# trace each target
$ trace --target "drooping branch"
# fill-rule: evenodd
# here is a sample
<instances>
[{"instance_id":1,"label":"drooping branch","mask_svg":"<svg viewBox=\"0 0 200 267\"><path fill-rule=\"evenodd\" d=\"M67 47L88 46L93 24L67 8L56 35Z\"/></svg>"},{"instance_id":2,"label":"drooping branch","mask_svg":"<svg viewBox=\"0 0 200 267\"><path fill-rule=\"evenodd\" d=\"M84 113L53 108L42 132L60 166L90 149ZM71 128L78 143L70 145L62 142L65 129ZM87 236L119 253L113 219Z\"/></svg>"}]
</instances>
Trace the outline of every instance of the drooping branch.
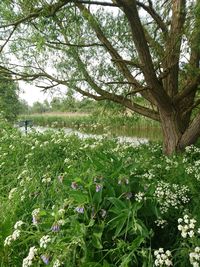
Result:
<instances>
[{"instance_id":1,"label":"drooping branch","mask_svg":"<svg viewBox=\"0 0 200 267\"><path fill-rule=\"evenodd\" d=\"M167 35L168 31L168 29L164 22L160 16L155 10L153 7L152 3L151 2L148 6L143 3L139 1L136 1L136 2L138 6L143 8L146 12L148 12L155 21L164 34Z\"/></svg>"},{"instance_id":2,"label":"drooping branch","mask_svg":"<svg viewBox=\"0 0 200 267\"><path fill-rule=\"evenodd\" d=\"M70 0L57 0L59 1L55 3L50 5L47 4L42 7L38 8L35 8L34 11L33 11L27 15L12 22L7 24L0 25L0 28L4 28L8 27L15 26L15 27L25 22L30 21L38 17L43 14L44 16L49 17L55 15L58 11L72 1Z\"/></svg>"},{"instance_id":3,"label":"drooping branch","mask_svg":"<svg viewBox=\"0 0 200 267\"><path fill-rule=\"evenodd\" d=\"M89 24L96 34L97 37L104 46L111 56L111 60L114 62L118 69L123 75L128 82L135 84L140 87L141 87L141 85L139 81L135 79L130 71L127 66L127 63L121 56L104 34L100 26L95 19L89 10L85 8L82 4L77 4L78 7L82 13L84 17L88 22ZM155 101L147 91L142 91L142 96L148 101L153 104L155 104ZM142 63L141 66L142 68Z\"/></svg>"},{"instance_id":4,"label":"drooping branch","mask_svg":"<svg viewBox=\"0 0 200 267\"><path fill-rule=\"evenodd\" d=\"M93 5L107 6L114 7L119 7L119 5L115 3L106 2L102 1L104 2L97 1L83 0L75 0L71 2L86 4Z\"/></svg>"},{"instance_id":5,"label":"drooping branch","mask_svg":"<svg viewBox=\"0 0 200 267\"><path fill-rule=\"evenodd\" d=\"M11 38L15 31L17 27L18 26L14 26L12 30L4 43L0 48L0 54L2 52L4 48L7 44Z\"/></svg>"}]
</instances>

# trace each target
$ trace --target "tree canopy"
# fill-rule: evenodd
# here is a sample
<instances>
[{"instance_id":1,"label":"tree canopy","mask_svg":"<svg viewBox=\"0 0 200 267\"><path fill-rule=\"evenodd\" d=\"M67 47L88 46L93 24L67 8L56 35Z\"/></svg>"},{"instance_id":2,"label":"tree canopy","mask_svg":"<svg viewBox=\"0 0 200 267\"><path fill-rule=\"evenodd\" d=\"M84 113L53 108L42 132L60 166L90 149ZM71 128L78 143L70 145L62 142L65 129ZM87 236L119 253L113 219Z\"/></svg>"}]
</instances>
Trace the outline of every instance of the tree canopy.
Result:
<instances>
[{"instance_id":1,"label":"tree canopy","mask_svg":"<svg viewBox=\"0 0 200 267\"><path fill-rule=\"evenodd\" d=\"M70 90L75 90L83 95L100 101L106 99L119 103L135 112L160 122L163 130L164 144L164 151L169 154L195 142L200 134L199 90L200 78L199 62L200 58L200 4L198 0L165 0L155 1L147 0L143 1L129 0L98 1L88 0L37 0L33 1L23 0L2 0L0 6L0 26L2 37L1 55L2 59L0 72L3 76L7 72L11 72L16 79L23 79L29 81L40 81L39 86L45 90L53 89L60 85L64 85ZM3 53L14 53L19 61L5 60ZM139 93L144 99L142 104L137 101Z\"/></svg>"},{"instance_id":2,"label":"tree canopy","mask_svg":"<svg viewBox=\"0 0 200 267\"><path fill-rule=\"evenodd\" d=\"M20 108L20 104L18 96L18 87L16 83L12 81L11 77L9 80L4 78L0 78L0 110L3 116L4 117L9 121L13 122L16 118L19 112Z\"/></svg>"}]
</instances>

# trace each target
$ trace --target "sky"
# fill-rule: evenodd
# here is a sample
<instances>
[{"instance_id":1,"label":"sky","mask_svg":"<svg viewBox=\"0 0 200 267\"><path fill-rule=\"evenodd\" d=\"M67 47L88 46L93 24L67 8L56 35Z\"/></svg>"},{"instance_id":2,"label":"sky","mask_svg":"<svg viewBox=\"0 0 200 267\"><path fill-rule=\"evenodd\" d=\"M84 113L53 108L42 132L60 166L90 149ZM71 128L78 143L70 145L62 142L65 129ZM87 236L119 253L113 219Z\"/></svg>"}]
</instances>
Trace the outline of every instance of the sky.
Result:
<instances>
[{"instance_id":1,"label":"sky","mask_svg":"<svg viewBox=\"0 0 200 267\"><path fill-rule=\"evenodd\" d=\"M41 88L39 88L32 84L26 83L23 81L19 81L20 92L19 95L20 99L22 99L26 101L31 107L33 103L39 101L37 102L42 102L45 100L52 101L50 100L54 97L60 97L64 96L66 92L66 88L64 87L60 87L59 90L56 90L55 88L54 92L45 92L47 93L42 92Z\"/></svg>"}]
</instances>

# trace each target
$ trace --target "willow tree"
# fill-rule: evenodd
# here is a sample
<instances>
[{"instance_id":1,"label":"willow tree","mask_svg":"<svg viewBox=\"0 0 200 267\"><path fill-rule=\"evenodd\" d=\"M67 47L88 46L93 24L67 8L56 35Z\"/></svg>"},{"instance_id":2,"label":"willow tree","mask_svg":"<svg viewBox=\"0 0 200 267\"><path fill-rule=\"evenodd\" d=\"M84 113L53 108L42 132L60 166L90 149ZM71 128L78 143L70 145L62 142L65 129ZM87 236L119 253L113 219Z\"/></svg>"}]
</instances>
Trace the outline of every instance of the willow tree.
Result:
<instances>
[{"instance_id":1,"label":"willow tree","mask_svg":"<svg viewBox=\"0 0 200 267\"><path fill-rule=\"evenodd\" d=\"M4 0L1 5L1 31L7 31L9 47L22 62L26 62L25 67L10 65L2 65L25 80L31 80L46 79L47 84L39 85L47 90L54 88L61 84L86 96L99 101L105 99L119 103L135 112L160 122L163 133L163 148L165 153L169 154L182 150L187 146L196 142L200 134L200 113L199 108L200 100L199 96L200 72L199 66L200 56L200 4L198 0L147 0L143 1L129 0L98 1L88 0L51 0L37 0L33 1L21 0L12 1ZM138 94L142 97L143 101L137 102Z\"/></svg>"}]
</instances>

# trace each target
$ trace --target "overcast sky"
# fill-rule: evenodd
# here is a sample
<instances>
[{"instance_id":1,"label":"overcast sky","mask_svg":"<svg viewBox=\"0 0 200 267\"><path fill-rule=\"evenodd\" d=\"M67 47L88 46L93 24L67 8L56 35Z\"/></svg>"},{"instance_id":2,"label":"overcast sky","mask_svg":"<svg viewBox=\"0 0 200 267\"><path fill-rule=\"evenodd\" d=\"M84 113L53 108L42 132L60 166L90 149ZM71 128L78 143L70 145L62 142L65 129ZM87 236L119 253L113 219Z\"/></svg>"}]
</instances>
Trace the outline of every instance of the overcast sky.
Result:
<instances>
[{"instance_id":1,"label":"overcast sky","mask_svg":"<svg viewBox=\"0 0 200 267\"><path fill-rule=\"evenodd\" d=\"M29 105L31 105L35 102L37 101L42 102L47 99L49 101L51 101L52 97L56 97L54 96L60 97L64 96L66 92L66 88L61 86L59 90L54 89L54 92L50 92L50 91L45 93L41 91L41 88L39 88L33 85L26 83L22 81L19 81L20 93L19 95L20 99L23 99L27 101Z\"/></svg>"}]
</instances>

